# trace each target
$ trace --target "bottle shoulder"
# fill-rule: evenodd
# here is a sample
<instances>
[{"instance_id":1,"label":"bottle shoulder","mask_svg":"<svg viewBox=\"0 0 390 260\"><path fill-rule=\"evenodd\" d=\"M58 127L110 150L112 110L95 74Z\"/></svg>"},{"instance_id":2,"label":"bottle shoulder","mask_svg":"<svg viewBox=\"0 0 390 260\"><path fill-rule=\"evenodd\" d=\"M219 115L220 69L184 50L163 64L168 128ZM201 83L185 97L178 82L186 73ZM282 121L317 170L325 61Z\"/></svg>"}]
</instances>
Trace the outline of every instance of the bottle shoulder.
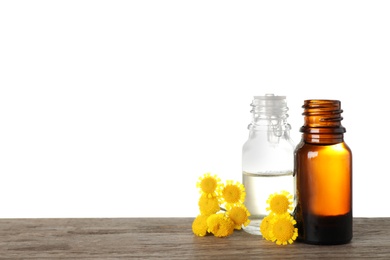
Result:
<instances>
[{"instance_id":1,"label":"bottle shoulder","mask_svg":"<svg viewBox=\"0 0 390 260\"><path fill-rule=\"evenodd\" d=\"M264 136L266 137L256 136L250 136L244 143L244 145L257 144L255 145L261 144L268 145L272 145L274 146L278 144L283 144L285 143L290 144L293 146L295 146L294 141L288 136L274 137Z\"/></svg>"},{"instance_id":2,"label":"bottle shoulder","mask_svg":"<svg viewBox=\"0 0 390 260\"><path fill-rule=\"evenodd\" d=\"M293 152L295 148L295 146L294 142L290 139L280 138L277 140L271 140L256 138L252 138L254 139L249 139L245 142L244 143L242 147L244 152L249 152L247 153L253 152L255 153L261 150L266 152L281 151Z\"/></svg>"},{"instance_id":3,"label":"bottle shoulder","mask_svg":"<svg viewBox=\"0 0 390 260\"><path fill-rule=\"evenodd\" d=\"M335 154L348 154L352 155L352 152L348 145L344 142L342 142L331 144L320 144L310 143L303 141L302 141L296 146L295 150L295 154L298 155L303 155L310 154L314 152L320 152L324 154L325 154L329 152Z\"/></svg>"}]
</instances>

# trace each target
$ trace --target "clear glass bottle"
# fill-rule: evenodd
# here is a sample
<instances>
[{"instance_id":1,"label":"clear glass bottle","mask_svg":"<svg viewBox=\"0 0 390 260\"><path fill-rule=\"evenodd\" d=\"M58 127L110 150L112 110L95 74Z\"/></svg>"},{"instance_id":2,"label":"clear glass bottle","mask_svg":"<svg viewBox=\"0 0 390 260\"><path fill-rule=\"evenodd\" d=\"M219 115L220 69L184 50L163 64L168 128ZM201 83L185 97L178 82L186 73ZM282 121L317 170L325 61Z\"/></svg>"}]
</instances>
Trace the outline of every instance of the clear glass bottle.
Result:
<instances>
[{"instance_id":1,"label":"clear glass bottle","mask_svg":"<svg viewBox=\"0 0 390 260\"><path fill-rule=\"evenodd\" d=\"M350 149L344 141L345 128L341 124L342 116L341 103L337 100L304 100L304 124L301 128L302 138L295 151L295 164L294 174L296 181L296 193L297 205L294 212L294 217L297 221L298 233L298 239L304 242L312 244L339 244L348 243L352 238L352 154Z\"/></svg>"},{"instance_id":2,"label":"clear glass bottle","mask_svg":"<svg viewBox=\"0 0 390 260\"><path fill-rule=\"evenodd\" d=\"M266 202L270 194L284 190L294 194L293 162L294 154L294 144L290 137L290 126L287 122L288 114L287 115L288 108L285 96L276 96L273 94L267 94L263 96L255 96L251 104L253 119L251 123L248 127L249 131L249 137L243 146L242 155L242 164L243 184L245 185L246 193L245 204L251 215L250 217L251 223L243 229L250 234L261 235L260 230L260 222L268 213L266 210L267 206Z\"/></svg>"}]
</instances>

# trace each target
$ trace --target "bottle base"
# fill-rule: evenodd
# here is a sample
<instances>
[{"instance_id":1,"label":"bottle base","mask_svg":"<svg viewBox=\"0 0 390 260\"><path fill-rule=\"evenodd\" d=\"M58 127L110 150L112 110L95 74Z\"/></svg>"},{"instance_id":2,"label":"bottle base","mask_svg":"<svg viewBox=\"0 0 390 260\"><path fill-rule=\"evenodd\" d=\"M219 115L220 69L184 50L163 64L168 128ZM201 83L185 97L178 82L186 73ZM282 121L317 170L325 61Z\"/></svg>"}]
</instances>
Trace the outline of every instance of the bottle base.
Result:
<instances>
[{"instance_id":1,"label":"bottle base","mask_svg":"<svg viewBox=\"0 0 390 260\"><path fill-rule=\"evenodd\" d=\"M260 228L260 224L262 220L263 219L253 219L246 227L242 227L243 230L248 233L254 235L261 235Z\"/></svg>"},{"instance_id":2,"label":"bottle base","mask_svg":"<svg viewBox=\"0 0 390 260\"><path fill-rule=\"evenodd\" d=\"M347 244L351 242L352 238L347 240L331 241L325 241L327 242L319 241L314 241L306 240L299 238L297 238L297 242L303 243L311 245L315 245L326 246L338 245Z\"/></svg>"},{"instance_id":3,"label":"bottle base","mask_svg":"<svg viewBox=\"0 0 390 260\"><path fill-rule=\"evenodd\" d=\"M303 214L303 221L297 220L298 233L299 233L297 240L308 244L323 245L336 245L349 243L352 239L353 234L352 229L352 221L353 223L352 215L352 211L344 215L332 216L319 216L311 214Z\"/></svg>"}]
</instances>

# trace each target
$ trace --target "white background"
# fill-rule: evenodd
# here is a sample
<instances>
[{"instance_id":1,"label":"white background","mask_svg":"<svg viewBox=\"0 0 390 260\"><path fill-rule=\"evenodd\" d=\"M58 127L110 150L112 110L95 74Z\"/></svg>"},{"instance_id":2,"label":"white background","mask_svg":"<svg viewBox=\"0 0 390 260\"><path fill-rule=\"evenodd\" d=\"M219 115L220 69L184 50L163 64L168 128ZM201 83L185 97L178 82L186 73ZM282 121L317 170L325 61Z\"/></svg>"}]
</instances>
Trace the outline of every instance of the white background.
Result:
<instances>
[{"instance_id":1,"label":"white background","mask_svg":"<svg viewBox=\"0 0 390 260\"><path fill-rule=\"evenodd\" d=\"M241 148L248 135L247 126L251 121L250 104L253 96L268 93L287 95L293 140L298 143L300 139L299 127L303 124L301 105L305 99L324 98L341 100L344 111L345 140L352 150L354 157L354 216L390 216L389 193L389 101L387 93L390 83L390 2L384 1L179 1L0 1L0 217L192 217L198 214L197 201L199 195L195 187L197 178L207 172L218 174L223 179L241 180Z\"/></svg>"}]
</instances>

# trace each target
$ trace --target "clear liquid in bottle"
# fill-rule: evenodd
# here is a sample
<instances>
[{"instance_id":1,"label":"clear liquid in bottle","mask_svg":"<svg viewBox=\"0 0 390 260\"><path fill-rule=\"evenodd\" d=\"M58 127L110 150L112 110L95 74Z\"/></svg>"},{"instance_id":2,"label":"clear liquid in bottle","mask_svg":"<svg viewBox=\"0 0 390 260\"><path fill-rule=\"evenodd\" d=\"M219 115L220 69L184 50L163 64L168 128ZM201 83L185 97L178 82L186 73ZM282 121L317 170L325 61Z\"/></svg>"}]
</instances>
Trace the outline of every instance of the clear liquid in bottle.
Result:
<instances>
[{"instance_id":1,"label":"clear liquid in bottle","mask_svg":"<svg viewBox=\"0 0 390 260\"><path fill-rule=\"evenodd\" d=\"M246 188L246 206L248 210L251 214L250 219L251 221L249 225L243 228L245 231L251 234L257 235L261 235L259 227L262 219L269 213L266 210L267 206L266 202L270 194L284 190L294 195L293 174L291 170L286 172L275 172L253 173L243 172L243 183Z\"/></svg>"}]
</instances>

